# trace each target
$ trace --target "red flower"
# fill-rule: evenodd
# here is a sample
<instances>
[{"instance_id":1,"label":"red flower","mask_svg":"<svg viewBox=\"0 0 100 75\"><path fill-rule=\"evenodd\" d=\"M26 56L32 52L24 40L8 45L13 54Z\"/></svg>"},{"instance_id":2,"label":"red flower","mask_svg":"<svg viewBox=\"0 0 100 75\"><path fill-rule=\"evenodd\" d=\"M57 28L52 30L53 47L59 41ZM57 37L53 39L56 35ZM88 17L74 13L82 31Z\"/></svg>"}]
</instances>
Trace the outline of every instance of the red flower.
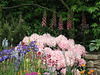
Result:
<instances>
[{"instance_id":1,"label":"red flower","mask_svg":"<svg viewBox=\"0 0 100 75\"><path fill-rule=\"evenodd\" d=\"M22 42L22 46L25 46L25 44L26 43Z\"/></svg>"},{"instance_id":2,"label":"red flower","mask_svg":"<svg viewBox=\"0 0 100 75\"><path fill-rule=\"evenodd\" d=\"M42 62L44 59L45 61L45 57L41 57Z\"/></svg>"},{"instance_id":3,"label":"red flower","mask_svg":"<svg viewBox=\"0 0 100 75\"><path fill-rule=\"evenodd\" d=\"M41 53L42 52L38 51L37 55L41 55Z\"/></svg>"},{"instance_id":4,"label":"red flower","mask_svg":"<svg viewBox=\"0 0 100 75\"><path fill-rule=\"evenodd\" d=\"M12 47L9 47L10 50Z\"/></svg>"},{"instance_id":5,"label":"red flower","mask_svg":"<svg viewBox=\"0 0 100 75\"><path fill-rule=\"evenodd\" d=\"M9 49L13 48L12 49L15 47L9 47Z\"/></svg>"},{"instance_id":6,"label":"red flower","mask_svg":"<svg viewBox=\"0 0 100 75\"><path fill-rule=\"evenodd\" d=\"M47 58L51 58L51 55L49 54L47 54Z\"/></svg>"},{"instance_id":7,"label":"red flower","mask_svg":"<svg viewBox=\"0 0 100 75\"><path fill-rule=\"evenodd\" d=\"M49 63L53 62L51 61L53 60L49 59Z\"/></svg>"}]
</instances>

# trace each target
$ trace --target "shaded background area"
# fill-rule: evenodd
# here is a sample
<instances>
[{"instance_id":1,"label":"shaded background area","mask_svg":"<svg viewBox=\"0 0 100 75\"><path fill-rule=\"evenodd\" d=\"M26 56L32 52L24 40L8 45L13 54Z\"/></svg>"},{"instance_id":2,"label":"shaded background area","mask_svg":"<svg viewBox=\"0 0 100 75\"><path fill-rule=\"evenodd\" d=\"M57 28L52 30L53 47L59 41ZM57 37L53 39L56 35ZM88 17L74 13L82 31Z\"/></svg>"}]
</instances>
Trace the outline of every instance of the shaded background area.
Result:
<instances>
[{"instance_id":1,"label":"shaded background area","mask_svg":"<svg viewBox=\"0 0 100 75\"><path fill-rule=\"evenodd\" d=\"M87 51L88 51L89 47L90 41L96 39L100 39L100 1L98 0L77 0L65 0L63 4L63 0L11 0L7 1L4 0L0 1L0 38L0 49L2 45L2 40L5 38L7 38L9 42L9 47L11 43L15 46L26 36L30 36L31 34L36 33L40 35L40 34L49 33L53 36L55 36L55 37L61 34L66 36L68 38L74 39L76 43L77 43L81 44L85 46ZM42 21L43 15L46 10L46 27L42 27ZM63 28L63 30L60 30L58 29L59 25L59 19L62 14ZM57 27L53 26L53 32L51 27L54 22L54 19L53 21L55 15L54 14L56 11L56 26ZM68 22L71 24L72 28L71 28L68 30L67 28ZM68 15L70 15L71 20L69 20ZM64 4L65 2L65 6ZM23 6L20 6L21 5Z\"/></svg>"}]
</instances>

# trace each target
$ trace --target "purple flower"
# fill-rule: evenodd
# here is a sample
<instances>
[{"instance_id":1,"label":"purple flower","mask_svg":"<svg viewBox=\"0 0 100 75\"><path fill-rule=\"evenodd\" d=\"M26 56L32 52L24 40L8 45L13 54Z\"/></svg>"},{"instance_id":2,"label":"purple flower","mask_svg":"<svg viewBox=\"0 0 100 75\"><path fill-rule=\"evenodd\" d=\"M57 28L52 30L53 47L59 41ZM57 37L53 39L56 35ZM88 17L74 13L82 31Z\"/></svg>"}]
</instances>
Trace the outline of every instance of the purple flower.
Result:
<instances>
[{"instance_id":1,"label":"purple flower","mask_svg":"<svg viewBox=\"0 0 100 75\"><path fill-rule=\"evenodd\" d=\"M0 56L0 62L4 61L3 60L2 56L1 58Z\"/></svg>"},{"instance_id":2,"label":"purple flower","mask_svg":"<svg viewBox=\"0 0 100 75\"><path fill-rule=\"evenodd\" d=\"M18 48L17 51L20 52L22 50Z\"/></svg>"},{"instance_id":3,"label":"purple flower","mask_svg":"<svg viewBox=\"0 0 100 75\"><path fill-rule=\"evenodd\" d=\"M12 51L10 48L8 51L7 49L8 54L11 54L11 50Z\"/></svg>"},{"instance_id":4,"label":"purple flower","mask_svg":"<svg viewBox=\"0 0 100 75\"><path fill-rule=\"evenodd\" d=\"M33 47L29 46L29 50L30 49Z\"/></svg>"},{"instance_id":5,"label":"purple flower","mask_svg":"<svg viewBox=\"0 0 100 75\"><path fill-rule=\"evenodd\" d=\"M16 57L12 55L12 56L9 57L14 58Z\"/></svg>"},{"instance_id":6,"label":"purple flower","mask_svg":"<svg viewBox=\"0 0 100 75\"><path fill-rule=\"evenodd\" d=\"M0 52L0 55L4 54L2 53L4 52Z\"/></svg>"},{"instance_id":7,"label":"purple flower","mask_svg":"<svg viewBox=\"0 0 100 75\"><path fill-rule=\"evenodd\" d=\"M69 70L71 70L71 67L69 67Z\"/></svg>"},{"instance_id":8,"label":"purple flower","mask_svg":"<svg viewBox=\"0 0 100 75\"><path fill-rule=\"evenodd\" d=\"M3 54L7 55L5 54L7 54L7 50L3 50Z\"/></svg>"},{"instance_id":9,"label":"purple flower","mask_svg":"<svg viewBox=\"0 0 100 75\"><path fill-rule=\"evenodd\" d=\"M18 69L16 66L15 70L17 71Z\"/></svg>"},{"instance_id":10,"label":"purple flower","mask_svg":"<svg viewBox=\"0 0 100 75\"><path fill-rule=\"evenodd\" d=\"M34 44L34 41L31 41L31 44Z\"/></svg>"},{"instance_id":11,"label":"purple flower","mask_svg":"<svg viewBox=\"0 0 100 75\"><path fill-rule=\"evenodd\" d=\"M31 50L28 49L27 51L29 52Z\"/></svg>"},{"instance_id":12,"label":"purple flower","mask_svg":"<svg viewBox=\"0 0 100 75\"><path fill-rule=\"evenodd\" d=\"M3 56L4 61L5 60L9 58L9 56L7 55L5 56Z\"/></svg>"},{"instance_id":13,"label":"purple flower","mask_svg":"<svg viewBox=\"0 0 100 75\"><path fill-rule=\"evenodd\" d=\"M22 46L23 51L24 50L27 50L28 48L28 46Z\"/></svg>"},{"instance_id":14,"label":"purple flower","mask_svg":"<svg viewBox=\"0 0 100 75\"><path fill-rule=\"evenodd\" d=\"M39 49L35 49L35 51L39 51Z\"/></svg>"},{"instance_id":15,"label":"purple flower","mask_svg":"<svg viewBox=\"0 0 100 75\"><path fill-rule=\"evenodd\" d=\"M23 51L24 54L28 53L26 52L28 51Z\"/></svg>"},{"instance_id":16,"label":"purple flower","mask_svg":"<svg viewBox=\"0 0 100 75\"><path fill-rule=\"evenodd\" d=\"M36 46L35 44L35 48L38 48L37 44Z\"/></svg>"},{"instance_id":17,"label":"purple flower","mask_svg":"<svg viewBox=\"0 0 100 75\"><path fill-rule=\"evenodd\" d=\"M15 48L13 47L10 49L15 50Z\"/></svg>"},{"instance_id":18,"label":"purple flower","mask_svg":"<svg viewBox=\"0 0 100 75\"><path fill-rule=\"evenodd\" d=\"M28 45L34 47L36 45L34 44L29 43L31 44Z\"/></svg>"}]
</instances>

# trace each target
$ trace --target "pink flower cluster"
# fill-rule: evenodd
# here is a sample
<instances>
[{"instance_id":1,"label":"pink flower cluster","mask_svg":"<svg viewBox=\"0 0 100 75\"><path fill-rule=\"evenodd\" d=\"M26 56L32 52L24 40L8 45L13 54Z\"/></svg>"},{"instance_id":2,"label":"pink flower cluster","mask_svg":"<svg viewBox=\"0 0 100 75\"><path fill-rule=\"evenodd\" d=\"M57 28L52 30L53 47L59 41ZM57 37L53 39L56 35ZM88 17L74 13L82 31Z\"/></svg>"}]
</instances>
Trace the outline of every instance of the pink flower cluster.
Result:
<instances>
[{"instance_id":1,"label":"pink flower cluster","mask_svg":"<svg viewBox=\"0 0 100 75\"><path fill-rule=\"evenodd\" d=\"M23 40L24 43L28 45L29 39L32 41L37 41L36 45L37 44L39 48L39 53L40 51L42 56L43 55L44 51L46 55L50 55L50 58L45 58L47 59L48 67L52 66L53 68L54 66L54 71L56 70L55 68L55 64L57 64L57 68L58 70L63 67L66 67L66 65L69 66L74 66L72 65L76 64L76 60L77 62L78 60L79 64L77 63L79 65L79 66L83 64L86 64L86 61L80 57L86 54L86 52L84 46L83 46L79 44L75 44L74 40L72 39L67 39L65 36L61 35L57 36L59 37L53 37L49 34L44 34L39 36L38 34L33 34L29 37L26 36ZM61 70L64 74L65 75L66 73L66 68ZM57 49L53 49L52 51L52 47L56 47L57 45L58 47ZM62 49L63 51L64 49L64 55L63 53ZM44 46L47 45L49 46ZM65 58L64 57L65 54ZM64 59L66 58L66 60Z\"/></svg>"},{"instance_id":2,"label":"pink flower cluster","mask_svg":"<svg viewBox=\"0 0 100 75\"><path fill-rule=\"evenodd\" d=\"M37 72L33 72L31 73L27 73L24 75L38 75L38 73Z\"/></svg>"},{"instance_id":3,"label":"pink flower cluster","mask_svg":"<svg viewBox=\"0 0 100 75\"><path fill-rule=\"evenodd\" d=\"M59 28L58 26L59 30L63 30L63 25L62 16L60 16L59 21Z\"/></svg>"},{"instance_id":4,"label":"pink flower cluster","mask_svg":"<svg viewBox=\"0 0 100 75\"><path fill-rule=\"evenodd\" d=\"M71 25L71 18L69 14L68 16L67 26L67 30L71 29L72 28Z\"/></svg>"},{"instance_id":5,"label":"pink flower cluster","mask_svg":"<svg viewBox=\"0 0 100 75\"><path fill-rule=\"evenodd\" d=\"M42 20L43 20L42 23L42 27L45 26L46 26L46 12L45 10Z\"/></svg>"},{"instance_id":6,"label":"pink flower cluster","mask_svg":"<svg viewBox=\"0 0 100 75\"><path fill-rule=\"evenodd\" d=\"M55 26L56 28L56 13L54 11L53 15L53 19L52 26Z\"/></svg>"}]
</instances>

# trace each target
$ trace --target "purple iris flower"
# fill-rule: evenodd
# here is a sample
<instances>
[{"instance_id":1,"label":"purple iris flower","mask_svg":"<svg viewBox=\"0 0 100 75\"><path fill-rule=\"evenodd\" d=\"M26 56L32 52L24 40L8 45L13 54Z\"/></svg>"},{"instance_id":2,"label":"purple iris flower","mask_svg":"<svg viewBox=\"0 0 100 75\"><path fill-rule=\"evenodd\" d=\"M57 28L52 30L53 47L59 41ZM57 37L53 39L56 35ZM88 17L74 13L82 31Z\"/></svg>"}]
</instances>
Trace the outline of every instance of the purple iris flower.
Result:
<instances>
[{"instance_id":1,"label":"purple iris flower","mask_svg":"<svg viewBox=\"0 0 100 75\"><path fill-rule=\"evenodd\" d=\"M28 53L26 52L28 51L23 51L24 54Z\"/></svg>"},{"instance_id":2,"label":"purple iris flower","mask_svg":"<svg viewBox=\"0 0 100 75\"><path fill-rule=\"evenodd\" d=\"M35 48L38 48L37 44L36 46L35 44Z\"/></svg>"},{"instance_id":3,"label":"purple iris flower","mask_svg":"<svg viewBox=\"0 0 100 75\"><path fill-rule=\"evenodd\" d=\"M31 50L28 49L27 51L29 52Z\"/></svg>"},{"instance_id":4,"label":"purple iris flower","mask_svg":"<svg viewBox=\"0 0 100 75\"><path fill-rule=\"evenodd\" d=\"M31 41L31 43L34 43L34 41Z\"/></svg>"},{"instance_id":5,"label":"purple iris flower","mask_svg":"<svg viewBox=\"0 0 100 75\"><path fill-rule=\"evenodd\" d=\"M18 52L22 51L20 50L22 49L17 49Z\"/></svg>"},{"instance_id":6,"label":"purple iris flower","mask_svg":"<svg viewBox=\"0 0 100 75\"><path fill-rule=\"evenodd\" d=\"M17 71L18 69L16 66L15 70Z\"/></svg>"},{"instance_id":7,"label":"purple iris flower","mask_svg":"<svg viewBox=\"0 0 100 75\"><path fill-rule=\"evenodd\" d=\"M3 56L4 61L5 60L9 58L9 56L7 55L5 56Z\"/></svg>"},{"instance_id":8,"label":"purple iris flower","mask_svg":"<svg viewBox=\"0 0 100 75\"><path fill-rule=\"evenodd\" d=\"M15 58L15 56L10 56L11 58Z\"/></svg>"},{"instance_id":9,"label":"purple iris flower","mask_svg":"<svg viewBox=\"0 0 100 75\"><path fill-rule=\"evenodd\" d=\"M29 46L29 50L30 49L33 47Z\"/></svg>"},{"instance_id":10,"label":"purple iris flower","mask_svg":"<svg viewBox=\"0 0 100 75\"><path fill-rule=\"evenodd\" d=\"M2 56L1 58L0 56L0 62L4 61L3 60Z\"/></svg>"},{"instance_id":11,"label":"purple iris flower","mask_svg":"<svg viewBox=\"0 0 100 75\"><path fill-rule=\"evenodd\" d=\"M34 47L36 45L34 44L29 43L31 44L28 45Z\"/></svg>"},{"instance_id":12,"label":"purple iris flower","mask_svg":"<svg viewBox=\"0 0 100 75\"><path fill-rule=\"evenodd\" d=\"M23 51L24 50L28 49L28 47L26 46L22 46Z\"/></svg>"},{"instance_id":13,"label":"purple iris flower","mask_svg":"<svg viewBox=\"0 0 100 75\"><path fill-rule=\"evenodd\" d=\"M15 50L15 48L12 48L12 50Z\"/></svg>"},{"instance_id":14,"label":"purple iris flower","mask_svg":"<svg viewBox=\"0 0 100 75\"><path fill-rule=\"evenodd\" d=\"M4 54L2 53L4 52L0 52L0 55Z\"/></svg>"},{"instance_id":15,"label":"purple iris flower","mask_svg":"<svg viewBox=\"0 0 100 75\"><path fill-rule=\"evenodd\" d=\"M35 48L35 51L39 51L38 47L36 50Z\"/></svg>"},{"instance_id":16,"label":"purple iris flower","mask_svg":"<svg viewBox=\"0 0 100 75\"><path fill-rule=\"evenodd\" d=\"M18 44L19 49L21 46L21 44Z\"/></svg>"},{"instance_id":17,"label":"purple iris flower","mask_svg":"<svg viewBox=\"0 0 100 75\"><path fill-rule=\"evenodd\" d=\"M10 53L14 50L10 49L8 51L9 54L12 54Z\"/></svg>"},{"instance_id":18,"label":"purple iris flower","mask_svg":"<svg viewBox=\"0 0 100 75\"><path fill-rule=\"evenodd\" d=\"M7 50L3 50L3 54L6 55L7 54Z\"/></svg>"},{"instance_id":19,"label":"purple iris flower","mask_svg":"<svg viewBox=\"0 0 100 75\"><path fill-rule=\"evenodd\" d=\"M11 50L7 50L7 54L11 54Z\"/></svg>"},{"instance_id":20,"label":"purple iris flower","mask_svg":"<svg viewBox=\"0 0 100 75\"><path fill-rule=\"evenodd\" d=\"M10 49L6 51L9 53L11 53L12 50Z\"/></svg>"}]
</instances>

